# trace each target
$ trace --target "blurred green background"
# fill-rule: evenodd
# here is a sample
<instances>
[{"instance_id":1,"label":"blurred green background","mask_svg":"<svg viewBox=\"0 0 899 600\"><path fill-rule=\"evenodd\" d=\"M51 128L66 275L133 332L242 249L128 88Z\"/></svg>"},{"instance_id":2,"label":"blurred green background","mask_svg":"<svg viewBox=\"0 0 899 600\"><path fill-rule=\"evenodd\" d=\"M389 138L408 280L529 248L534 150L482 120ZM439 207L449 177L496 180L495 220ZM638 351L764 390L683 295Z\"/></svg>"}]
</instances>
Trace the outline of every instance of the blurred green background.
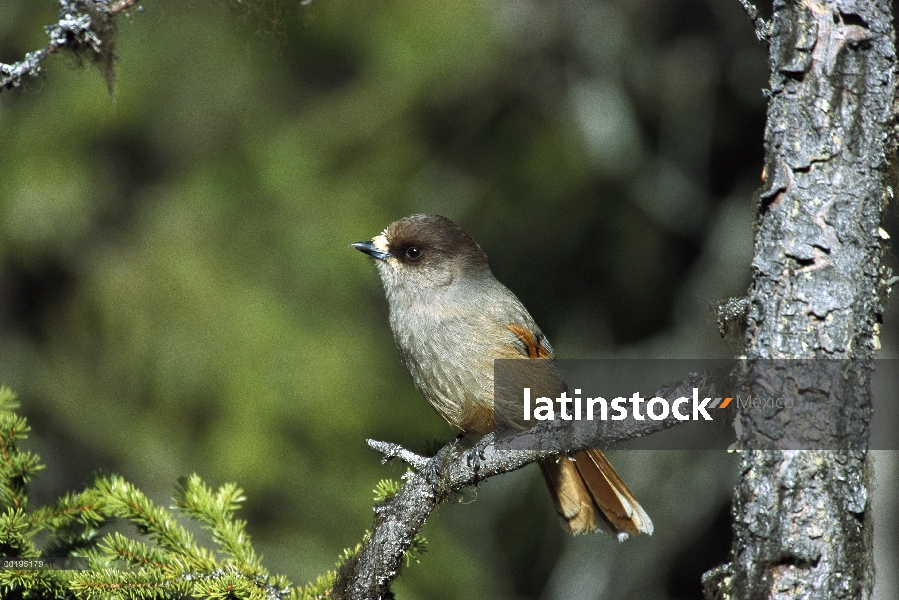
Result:
<instances>
[{"instance_id":1,"label":"blurred green background","mask_svg":"<svg viewBox=\"0 0 899 600\"><path fill-rule=\"evenodd\" d=\"M118 471L165 504L178 476L195 471L212 484L237 481L249 496L243 515L268 567L302 583L331 568L342 548L355 545L371 521L372 489L380 478L403 474L400 465L382 466L364 439L393 440L421 452L430 440L454 435L416 392L394 353L381 286L372 264L347 244L370 238L395 219L417 212L444 214L464 226L488 253L495 275L521 297L562 357L720 357L734 352L715 330L712 303L745 292L750 274L753 193L761 182L766 54L736 0L450 1L407 0L280 2L151 0L117 21L119 58L113 97L96 69L81 69L63 54L47 60L45 77L0 95L0 381L16 390L35 431L30 444L49 466L35 488L41 502L82 486L96 468ZM629 452L611 458L656 523L656 535L622 544L599 535L573 539L562 533L536 468L496 478L440 508L423 530L431 548L394 586L399 598L699 598L701 573L727 559L730 498L737 459L721 453ZM52 0L0 1L0 62L12 62L47 43L42 27L57 20ZM896 335L887 328L883 343L890 353Z\"/></svg>"}]
</instances>

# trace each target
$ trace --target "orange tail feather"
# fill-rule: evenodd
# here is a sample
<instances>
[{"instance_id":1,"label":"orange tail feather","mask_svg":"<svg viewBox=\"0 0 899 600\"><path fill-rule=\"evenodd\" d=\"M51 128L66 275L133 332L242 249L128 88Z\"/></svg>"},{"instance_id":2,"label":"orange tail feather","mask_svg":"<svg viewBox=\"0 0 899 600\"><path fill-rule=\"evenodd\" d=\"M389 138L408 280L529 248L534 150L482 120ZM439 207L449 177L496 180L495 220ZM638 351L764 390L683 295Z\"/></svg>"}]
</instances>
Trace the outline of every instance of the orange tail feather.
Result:
<instances>
[{"instance_id":1,"label":"orange tail feather","mask_svg":"<svg viewBox=\"0 0 899 600\"><path fill-rule=\"evenodd\" d=\"M564 527L576 535L600 530L617 536L621 540L642 533L653 534L653 523L600 450L591 449L574 453L570 456L557 456L541 462L541 469L552 494L558 512L562 518Z\"/></svg>"}]
</instances>

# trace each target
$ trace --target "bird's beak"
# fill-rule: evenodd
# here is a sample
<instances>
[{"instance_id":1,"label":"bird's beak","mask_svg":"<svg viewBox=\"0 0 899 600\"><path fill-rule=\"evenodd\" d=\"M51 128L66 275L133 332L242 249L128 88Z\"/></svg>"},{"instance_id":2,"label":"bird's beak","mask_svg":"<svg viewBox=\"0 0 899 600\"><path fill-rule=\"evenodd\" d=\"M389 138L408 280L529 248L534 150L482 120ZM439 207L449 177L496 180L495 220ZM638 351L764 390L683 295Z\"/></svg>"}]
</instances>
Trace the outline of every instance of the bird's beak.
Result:
<instances>
[{"instance_id":1,"label":"bird's beak","mask_svg":"<svg viewBox=\"0 0 899 600\"><path fill-rule=\"evenodd\" d=\"M362 242L357 242L350 244L350 246L374 258L385 261L392 257L390 253L381 251L376 248L372 241L364 241Z\"/></svg>"}]
</instances>

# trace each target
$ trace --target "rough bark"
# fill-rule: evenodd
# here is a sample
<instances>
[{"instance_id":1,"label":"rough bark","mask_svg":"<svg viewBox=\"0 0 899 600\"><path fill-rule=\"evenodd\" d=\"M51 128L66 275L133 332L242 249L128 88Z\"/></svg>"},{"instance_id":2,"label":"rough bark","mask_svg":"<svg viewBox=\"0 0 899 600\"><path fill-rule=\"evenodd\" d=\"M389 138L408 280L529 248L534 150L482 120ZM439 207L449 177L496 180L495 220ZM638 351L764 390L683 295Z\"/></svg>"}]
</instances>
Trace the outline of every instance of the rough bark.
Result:
<instances>
[{"instance_id":1,"label":"rough bark","mask_svg":"<svg viewBox=\"0 0 899 600\"><path fill-rule=\"evenodd\" d=\"M869 359L874 351L888 274L881 265L881 216L890 194L887 178L888 159L894 148L891 133L895 95L895 58L891 3L886 0L775 0L770 31L770 97L765 138L767 183L760 196L747 333L747 355L752 358L856 359L849 381L830 380L831 389L806 389L788 377L767 383L775 392L781 386L796 388L799 400L814 403L823 393L843 402L843 419L866 428L870 417ZM715 595L734 598L868 598L871 593L873 575L865 449L840 451L773 451L779 439L802 435L799 422L771 425L776 413L745 410L741 416L743 431L742 479L735 492L733 562L708 578ZM823 436L843 436L844 429L822 430ZM840 446L838 441L824 437L822 447Z\"/></svg>"}]
</instances>

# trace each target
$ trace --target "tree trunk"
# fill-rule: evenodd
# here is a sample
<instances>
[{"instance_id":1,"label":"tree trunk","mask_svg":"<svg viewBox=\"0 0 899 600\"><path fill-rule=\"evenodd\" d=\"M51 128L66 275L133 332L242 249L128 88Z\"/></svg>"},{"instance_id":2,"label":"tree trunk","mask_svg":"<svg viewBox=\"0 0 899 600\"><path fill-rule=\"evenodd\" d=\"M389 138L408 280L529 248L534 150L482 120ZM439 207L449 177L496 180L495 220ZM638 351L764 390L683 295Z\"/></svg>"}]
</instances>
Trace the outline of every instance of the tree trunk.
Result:
<instances>
[{"instance_id":1,"label":"tree trunk","mask_svg":"<svg viewBox=\"0 0 899 600\"><path fill-rule=\"evenodd\" d=\"M770 95L766 133L766 183L759 200L747 336L747 356L751 359L852 359L853 379L834 382L829 397L839 399L842 424L838 431L824 431L820 450L801 451L779 450L778 439L801 438L808 423L780 423L772 439L772 412L745 409L740 416L743 430L742 477L735 492L733 560L717 589L732 598L869 598L874 580L864 441L850 450L827 450L841 445L839 436L859 425L866 431L870 418L869 362L875 347L888 273L881 265L881 216L891 192L887 166L894 149L895 56L891 4L888 0L775 0L770 32ZM803 390L786 370L768 369L770 386L796 386L799 402L820 400L821 389Z\"/></svg>"}]
</instances>

